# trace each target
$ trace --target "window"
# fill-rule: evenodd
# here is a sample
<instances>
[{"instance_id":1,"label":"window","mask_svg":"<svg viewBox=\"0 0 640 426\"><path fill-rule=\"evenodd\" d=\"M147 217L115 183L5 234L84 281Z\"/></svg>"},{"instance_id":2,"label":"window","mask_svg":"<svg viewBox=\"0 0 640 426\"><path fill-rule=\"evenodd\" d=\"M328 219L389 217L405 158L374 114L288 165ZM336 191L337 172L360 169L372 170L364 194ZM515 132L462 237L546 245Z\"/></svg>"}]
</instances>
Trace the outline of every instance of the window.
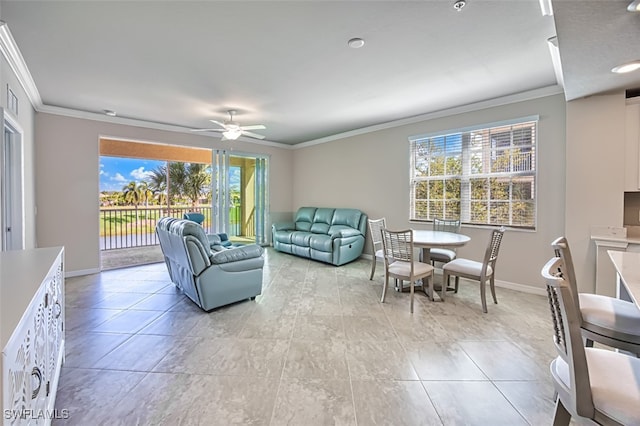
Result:
<instances>
[{"instance_id":1,"label":"window","mask_svg":"<svg viewBox=\"0 0 640 426\"><path fill-rule=\"evenodd\" d=\"M536 169L536 137L537 117L497 124L490 127L474 128L410 138L411 165L410 180L410 219L416 221L428 221L438 218L460 219L462 223L481 225L498 225L534 229L536 225L536 203L535 199Z\"/></svg>"}]
</instances>

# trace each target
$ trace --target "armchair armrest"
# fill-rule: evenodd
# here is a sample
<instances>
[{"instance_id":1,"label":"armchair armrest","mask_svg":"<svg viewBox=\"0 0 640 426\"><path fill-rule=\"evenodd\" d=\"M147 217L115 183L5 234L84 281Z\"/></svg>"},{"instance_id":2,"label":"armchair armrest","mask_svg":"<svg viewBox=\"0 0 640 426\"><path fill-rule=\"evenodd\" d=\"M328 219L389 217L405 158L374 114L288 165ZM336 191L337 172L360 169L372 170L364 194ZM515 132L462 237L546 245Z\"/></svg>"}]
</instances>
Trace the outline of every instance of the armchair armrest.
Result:
<instances>
[{"instance_id":1,"label":"armchair armrest","mask_svg":"<svg viewBox=\"0 0 640 426\"><path fill-rule=\"evenodd\" d=\"M362 235L360 231L357 229L350 228L352 229L341 229L331 234L331 238L338 238L351 237L355 236Z\"/></svg>"},{"instance_id":2,"label":"armchair armrest","mask_svg":"<svg viewBox=\"0 0 640 426\"><path fill-rule=\"evenodd\" d=\"M221 264L261 257L263 253L263 249L259 245L254 244L240 247L232 248L214 253L210 257L211 264Z\"/></svg>"},{"instance_id":3,"label":"armchair armrest","mask_svg":"<svg viewBox=\"0 0 640 426\"><path fill-rule=\"evenodd\" d=\"M292 222L282 222L280 223L276 223L272 224L272 227L273 231L288 230L295 230L295 224Z\"/></svg>"}]
</instances>

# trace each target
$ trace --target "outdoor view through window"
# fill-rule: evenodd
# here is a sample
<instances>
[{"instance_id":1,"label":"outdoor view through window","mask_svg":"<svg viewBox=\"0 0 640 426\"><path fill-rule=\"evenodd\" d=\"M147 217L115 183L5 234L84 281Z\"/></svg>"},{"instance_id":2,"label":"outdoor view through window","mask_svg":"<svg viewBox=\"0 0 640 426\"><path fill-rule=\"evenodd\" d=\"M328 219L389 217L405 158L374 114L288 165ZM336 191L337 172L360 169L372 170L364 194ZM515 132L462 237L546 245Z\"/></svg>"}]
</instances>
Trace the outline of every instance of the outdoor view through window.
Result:
<instances>
[{"instance_id":1,"label":"outdoor view through window","mask_svg":"<svg viewBox=\"0 0 640 426\"><path fill-rule=\"evenodd\" d=\"M536 225L536 204L535 195L536 173L536 121L529 120L504 125L411 138L410 143L411 161L410 192L410 219L417 221L427 221L436 218L460 219L462 223L482 225L500 225L533 229Z\"/></svg>"},{"instance_id":2,"label":"outdoor view through window","mask_svg":"<svg viewBox=\"0 0 640 426\"><path fill-rule=\"evenodd\" d=\"M157 160L100 156L100 242L102 250L153 245L157 245L155 234L155 225L158 219L164 216L181 217L185 212L195 211L203 213L205 217L203 225L207 230L211 224L212 193L211 189L212 169L210 164L159 161ZM240 167L230 167L229 179L230 185L230 221L232 226L239 221L234 217L234 213L240 214L238 209L232 207L240 201Z\"/></svg>"}]
</instances>

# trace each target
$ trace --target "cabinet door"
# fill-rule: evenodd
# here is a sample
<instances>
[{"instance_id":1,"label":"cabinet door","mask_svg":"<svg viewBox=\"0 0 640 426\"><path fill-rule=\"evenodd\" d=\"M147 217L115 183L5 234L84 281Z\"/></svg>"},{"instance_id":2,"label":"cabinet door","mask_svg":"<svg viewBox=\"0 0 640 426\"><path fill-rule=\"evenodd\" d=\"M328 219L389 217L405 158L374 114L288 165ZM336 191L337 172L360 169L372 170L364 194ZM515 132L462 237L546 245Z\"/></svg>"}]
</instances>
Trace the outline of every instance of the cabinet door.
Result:
<instances>
[{"instance_id":1,"label":"cabinet door","mask_svg":"<svg viewBox=\"0 0 640 426\"><path fill-rule=\"evenodd\" d=\"M5 424L29 424L36 425L45 423L44 414L47 404L46 386L47 376L47 330L46 323L47 309L45 304L46 298L46 292L41 288L27 311L23 320L13 334L3 353L4 400L5 415Z\"/></svg>"},{"instance_id":2,"label":"cabinet door","mask_svg":"<svg viewBox=\"0 0 640 426\"><path fill-rule=\"evenodd\" d=\"M59 361L61 356L61 349L64 338L64 330L63 326L64 316L64 288L63 267L61 261L57 266L53 275L46 284L48 296L47 321L47 342L48 348L47 378L51 381L57 381ZM51 387L55 383L50 383Z\"/></svg>"}]
</instances>

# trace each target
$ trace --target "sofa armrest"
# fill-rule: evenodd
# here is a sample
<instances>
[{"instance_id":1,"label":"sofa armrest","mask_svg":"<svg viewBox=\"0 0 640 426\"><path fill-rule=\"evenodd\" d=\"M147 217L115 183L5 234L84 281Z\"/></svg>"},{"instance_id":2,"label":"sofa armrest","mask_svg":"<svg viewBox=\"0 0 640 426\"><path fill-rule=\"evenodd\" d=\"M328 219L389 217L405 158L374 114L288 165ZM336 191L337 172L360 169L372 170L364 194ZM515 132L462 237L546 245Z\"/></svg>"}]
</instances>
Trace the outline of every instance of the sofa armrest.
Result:
<instances>
[{"instance_id":1,"label":"sofa armrest","mask_svg":"<svg viewBox=\"0 0 640 426\"><path fill-rule=\"evenodd\" d=\"M351 237L355 236L362 235L360 231L357 229L350 228L352 229L341 229L331 234L331 238L340 238Z\"/></svg>"},{"instance_id":2,"label":"sofa armrest","mask_svg":"<svg viewBox=\"0 0 640 426\"><path fill-rule=\"evenodd\" d=\"M214 253L210 257L211 264L221 264L255 258L263 256L263 249L259 245L254 244L240 247L232 248Z\"/></svg>"},{"instance_id":3,"label":"sofa armrest","mask_svg":"<svg viewBox=\"0 0 640 426\"><path fill-rule=\"evenodd\" d=\"M283 222L281 223L276 223L272 224L272 227L273 231L288 230L295 230L295 224L292 222Z\"/></svg>"}]
</instances>

